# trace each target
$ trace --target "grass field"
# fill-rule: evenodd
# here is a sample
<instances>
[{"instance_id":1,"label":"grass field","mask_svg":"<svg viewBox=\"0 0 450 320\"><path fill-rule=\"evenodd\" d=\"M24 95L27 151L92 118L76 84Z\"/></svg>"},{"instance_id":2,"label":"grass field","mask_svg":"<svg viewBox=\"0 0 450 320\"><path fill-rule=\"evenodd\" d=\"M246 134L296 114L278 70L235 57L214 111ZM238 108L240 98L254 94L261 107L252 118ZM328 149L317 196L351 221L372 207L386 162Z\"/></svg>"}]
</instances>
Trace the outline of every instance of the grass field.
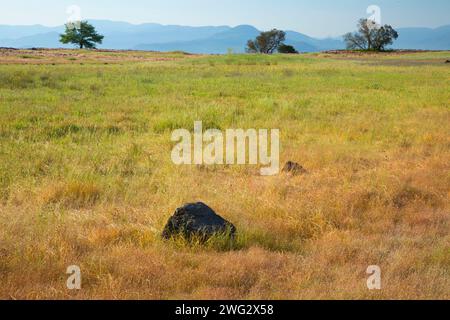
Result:
<instances>
[{"instance_id":1,"label":"grass field","mask_svg":"<svg viewBox=\"0 0 450 320\"><path fill-rule=\"evenodd\" d=\"M200 56L172 53L60 51L22 51L0 50L0 299L316 299L324 298L381 299L450 299L450 77L449 52L365 55L323 53L292 56L254 56L246 55ZM176 167L171 160L171 130L192 127L195 120L202 120L206 128L277 128L281 130L281 162L296 161L308 169L308 175L261 177L255 166ZM166 221L178 206L192 201L204 201L238 228L237 246L230 251L218 245L194 246L159 239ZM66 288L66 268L78 264L82 271L82 291L71 291ZM366 268L378 264L382 270L382 291L368 291Z\"/></svg>"}]
</instances>

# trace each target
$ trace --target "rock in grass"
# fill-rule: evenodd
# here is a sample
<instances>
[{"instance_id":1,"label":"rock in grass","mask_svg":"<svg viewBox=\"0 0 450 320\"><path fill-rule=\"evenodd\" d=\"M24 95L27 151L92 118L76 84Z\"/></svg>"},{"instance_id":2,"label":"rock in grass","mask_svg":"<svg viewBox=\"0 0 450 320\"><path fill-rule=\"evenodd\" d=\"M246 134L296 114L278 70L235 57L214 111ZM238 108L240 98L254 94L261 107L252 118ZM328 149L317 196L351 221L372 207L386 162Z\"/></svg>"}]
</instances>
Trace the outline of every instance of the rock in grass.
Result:
<instances>
[{"instance_id":1,"label":"rock in grass","mask_svg":"<svg viewBox=\"0 0 450 320\"><path fill-rule=\"evenodd\" d=\"M216 235L226 235L233 239L236 232L235 226L218 215L209 207L205 204L200 202L198 203L187 204L182 207L177 209L174 214L169 220L163 231L162 237L165 239L170 239L174 237L181 236L188 240L195 238L205 241Z\"/></svg>"},{"instance_id":2,"label":"rock in grass","mask_svg":"<svg viewBox=\"0 0 450 320\"><path fill-rule=\"evenodd\" d=\"M446 60L445 64L446 62L447 64L450 63L450 60Z\"/></svg>"},{"instance_id":3,"label":"rock in grass","mask_svg":"<svg viewBox=\"0 0 450 320\"><path fill-rule=\"evenodd\" d=\"M285 165L282 171L286 173L289 173L293 175L306 174L307 172L307 170L303 168L304 167L299 164L291 161L288 161Z\"/></svg>"}]
</instances>

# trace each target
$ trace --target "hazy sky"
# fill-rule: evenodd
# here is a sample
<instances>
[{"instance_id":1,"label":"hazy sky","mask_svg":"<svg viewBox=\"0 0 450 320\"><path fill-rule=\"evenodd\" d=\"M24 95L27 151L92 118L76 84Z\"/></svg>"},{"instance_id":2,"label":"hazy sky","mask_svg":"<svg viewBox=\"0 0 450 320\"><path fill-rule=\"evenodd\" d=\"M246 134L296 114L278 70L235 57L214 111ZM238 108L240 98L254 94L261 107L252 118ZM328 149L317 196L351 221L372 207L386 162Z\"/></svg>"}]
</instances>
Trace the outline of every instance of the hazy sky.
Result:
<instances>
[{"instance_id":1,"label":"hazy sky","mask_svg":"<svg viewBox=\"0 0 450 320\"><path fill-rule=\"evenodd\" d=\"M130 22L134 23L153 22L165 24L177 24L197 26L202 25L229 25L250 24L262 29L266 29L274 27L287 30L294 30L314 36L335 36L353 30L358 19L369 16L366 12L369 5L376 5L380 7L382 23L387 23L397 27L406 27L417 26L436 27L450 23L450 0L287 0L11 0L0 0L0 24L28 25L33 24L41 24L51 26L63 24L68 19L67 8L72 5L78 5L81 9L81 17L85 19L104 19Z\"/></svg>"}]
</instances>

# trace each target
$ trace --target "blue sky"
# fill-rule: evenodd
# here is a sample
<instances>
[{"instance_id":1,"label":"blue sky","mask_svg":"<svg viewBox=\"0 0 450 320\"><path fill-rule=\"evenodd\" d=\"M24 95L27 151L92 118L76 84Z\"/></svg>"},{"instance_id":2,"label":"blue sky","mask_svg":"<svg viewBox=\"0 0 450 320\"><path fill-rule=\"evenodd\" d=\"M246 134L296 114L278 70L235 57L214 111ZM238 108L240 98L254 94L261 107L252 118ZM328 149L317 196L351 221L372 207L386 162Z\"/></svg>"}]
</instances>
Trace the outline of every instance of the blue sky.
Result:
<instances>
[{"instance_id":1,"label":"blue sky","mask_svg":"<svg viewBox=\"0 0 450 320\"><path fill-rule=\"evenodd\" d=\"M104 19L130 22L134 23L153 22L165 24L177 24L197 26L202 25L229 25L250 24L262 29L268 29L274 27L287 30L294 30L314 36L337 36L354 29L356 22L359 18L368 16L366 10L370 4L380 6L382 23L390 24L396 27L405 27L418 26L435 27L450 24L450 0L444 0L284 0L99 0L1 0L0 7L0 24L21 25L41 24L51 26L63 24L67 19L66 9L71 5L78 5L81 9L81 16L85 19Z\"/></svg>"}]
</instances>

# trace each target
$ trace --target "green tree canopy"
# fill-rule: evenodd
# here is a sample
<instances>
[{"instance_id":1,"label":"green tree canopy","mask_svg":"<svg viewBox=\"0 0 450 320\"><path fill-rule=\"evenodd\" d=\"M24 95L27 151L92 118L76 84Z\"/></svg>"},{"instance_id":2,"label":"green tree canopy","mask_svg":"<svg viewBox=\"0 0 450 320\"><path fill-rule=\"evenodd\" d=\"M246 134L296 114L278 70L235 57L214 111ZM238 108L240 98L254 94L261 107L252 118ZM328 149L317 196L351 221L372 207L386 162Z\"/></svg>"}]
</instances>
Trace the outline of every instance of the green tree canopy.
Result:
<instances>
[{"instance_id":1,"label":"green tree canopy","mask_svg":"<svg viewBox=\"0 0 450 320\"><path fill-rule=\"evenodd\" d=\"M284 31L274 29L270 31L263 32L254 40L249 40L247 44L247 52L252 53L257 53L270 54L274 53L285 40L286 34Z\"/></svg>"},{"instance_id":2,"label":"green tree canopy","mask_svg":"<svg viewBox=\"0 0 450 320\"><path fill-rule=\"evenodd\" d=\"M396 30L393 29L390 25L386 25L382 26L377 24L373 21L366 19L361 19L358 24L358 32L354 33L349 33L344 36L345 41L348 49L353 50L368 50L381 51L385 50L387 46L392 44L399 36Z\"/></svg>"},{"instance_id":3,"label":"green tree canopy","mask_svg":"<svg viewBox=\"0 0 450 320\"><path fill-rule=\"evenodd\" d=\"M65 28L65 33L60 35L60 42L64 44L68 44L70 43L80 47L80 49L86 48L88 49L92 49L96 48L96 44L101 44L104 38L104 36L97 33L94 26L93 26L86 21L81 21L79 22L66 24Z\"/></svg>"}]
</instances>

